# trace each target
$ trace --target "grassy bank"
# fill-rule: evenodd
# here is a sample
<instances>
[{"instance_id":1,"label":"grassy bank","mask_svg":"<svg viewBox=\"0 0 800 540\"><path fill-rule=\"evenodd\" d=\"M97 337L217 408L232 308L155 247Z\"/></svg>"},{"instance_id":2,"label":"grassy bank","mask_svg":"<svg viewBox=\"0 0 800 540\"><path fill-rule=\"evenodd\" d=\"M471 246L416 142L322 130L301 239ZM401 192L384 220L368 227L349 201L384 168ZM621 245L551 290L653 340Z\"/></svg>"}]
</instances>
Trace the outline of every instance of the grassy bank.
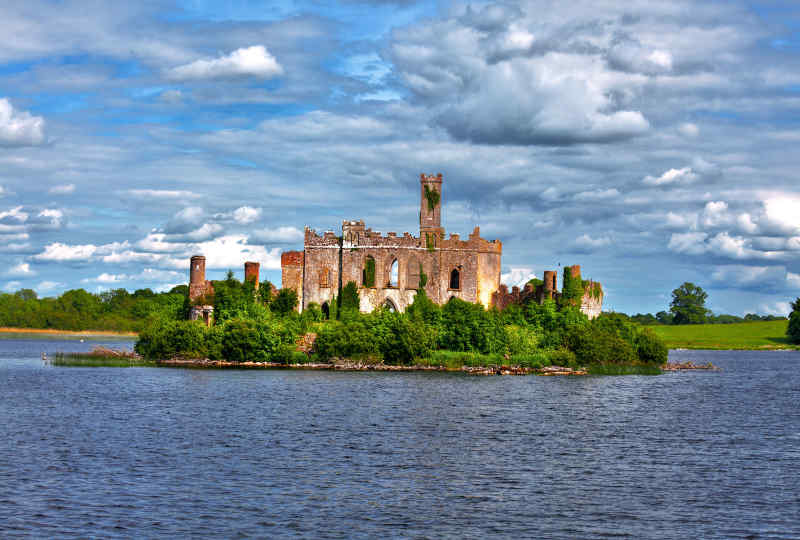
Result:
<instances>
[{"instance_id":1,"label":"grassy bank","mask_svg":"<svg viewBox=\"0 0 800 540\"><path fill-rule=\"evenodd\" d=\"M728 324L684 325L677 325L649 326L657 335L662 338L669 348L704 349L731 350L731 349L748 350L790 349L798 347L789 343L786 333L788 321L784 320L768 321Z\"/></svg>"},{"instance_id":2,"label":"grassy bank","mask_svg":"<svg viewBox=\"0 0 800 540\"><path fill-rule=\"evenodd\" d=\"M157 362L140 358L120 357L105 357L89 354L81 354L77 353L71 354L58 353L50 363L55 366L78 367L132 367L155 366Z\"/></svg>"},{"instance_id":3,"label":"grassy bank","mask_svg":"<svg viewBox=\"0 0 800 540\"><path fill-rule=\"evenodd\" d=\"M0 327L0 334L15 334L31 336L75 337L108 337L135 338L138 334L131 332L120 332L96 330L74 331L47 329L24 328L14 327Z\"/></svg>"}]
</instances>

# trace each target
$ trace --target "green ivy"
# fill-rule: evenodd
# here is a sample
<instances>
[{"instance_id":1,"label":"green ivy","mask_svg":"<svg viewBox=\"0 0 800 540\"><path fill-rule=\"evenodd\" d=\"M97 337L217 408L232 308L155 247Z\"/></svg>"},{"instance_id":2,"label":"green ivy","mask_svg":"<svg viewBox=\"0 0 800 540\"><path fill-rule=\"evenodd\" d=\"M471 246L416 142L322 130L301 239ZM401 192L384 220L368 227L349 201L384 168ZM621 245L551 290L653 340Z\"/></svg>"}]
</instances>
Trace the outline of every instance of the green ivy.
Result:
<instances>
[{"instance_id":1,"label":"green ivy","mask_svg":"<svg viewBox=\"0 0 800 540\"><path fill-rule=\"evenodd\" d=\"M565 266L563 272L563 282L561 298L562 305L568 305L579 306L584 293L584 287L582 281L578 278L573 278L571 272L571 266Z\"/></svg>"},{"instance_id":2,"label":"green ivy","mask_svg":"<svg viewBox=\"0 0 800 540\"><path fill-rule=\"evenodd\" d=\"M431 252L435 251L435 244L433 236L431 233L426 233L426 244L427 250Z\"/></svg>"},{"instance_id":3,"label":"green ivy","mask_svg":"<svg viewBox=\"0 0 800 540\"><path fill-rule=\"evenodd\" d=\"M424 272L422 263L419 263L419 289L423 289L426 286L428 278L426 274Z\"/></svg>"},{"instance_id":4,"label":"green ivy","mask_svg":"<svg viewBox=\"0 0 800 540\"><path fill-rule=\"evenodd\" d=\"M368 257L365 262L364 275L364 287L374 287L375 285L376 268L374 258Z\"/></svg>"},{"instance_id":5,"label":"green ivy","mask_svg":"<svg viewBox=\"0 0 800 540\"><path fill-rule=\"evenodd\" d=\"M425 197L427 201L428 205L429 211L433 211L439 203L440 199L440 193L434 189L430 189L429 185L425 185L424 188Z\"/></svg>"}]
</instances>

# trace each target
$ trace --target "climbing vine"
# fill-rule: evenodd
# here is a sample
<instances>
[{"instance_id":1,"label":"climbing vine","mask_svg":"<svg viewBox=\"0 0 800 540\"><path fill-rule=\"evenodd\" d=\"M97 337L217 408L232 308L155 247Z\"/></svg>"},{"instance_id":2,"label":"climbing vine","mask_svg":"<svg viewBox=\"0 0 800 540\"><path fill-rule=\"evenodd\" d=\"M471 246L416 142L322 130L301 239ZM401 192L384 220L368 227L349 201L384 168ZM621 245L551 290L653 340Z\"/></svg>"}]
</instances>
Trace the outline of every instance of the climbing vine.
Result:
<instances>
[{"instance_id":1,"label":"climbing vine","mask_svg":"<svg viewBox=\"0 0 800 540\"><path fill-rule=\"evenodd\" d=\"M431 189L427 184L424 187L425 198L426 198L429 211L433 211L439 203L440 199L440 193L434 189Z\"/></svg>"},{"instance_id":2,"label":"climbing vine","mask_svg":"<svg viewBox=\"0 0 800 540\"><path fill-rule=\"evenodd\" d=\"M376 270L375 261L372 257L368 257L365 263L363 281L364 287L375 287L375 278Z\"/></svg>"},{"instance_id":3,"label":"climbing vine","mask_svg":"<svg viewBox=\"0 0 800 540\"><path fill-rule=\"evenodd\" d=\"M579 277L573 278L572 273L572 267L566 265L563 272L563 284L561 298L562 305L570 305L579 306L584 293L584 287L583 283Z\"/></svg>"},{"instance_id":4,"label":"climbing vine","mask_svg":"<svg viewBox=\"0 0 800 540\"><path fill-rule=\"evenodd\" d=\"M426 244L427 250L431 252L435 251L435 244L433 236L431 233L426 233Z\"/></svg>"},{"instance_id":5,"label":"climbing vine","mask_svg":"<svg viewBox=\"0 0 800 540\"><path fill-rule=\"evenodd\" d=\"M426 286L427 282L427 276L424 272L422 263L419 263L419 288L422 289Z\"/></svg>"}]
</instances>

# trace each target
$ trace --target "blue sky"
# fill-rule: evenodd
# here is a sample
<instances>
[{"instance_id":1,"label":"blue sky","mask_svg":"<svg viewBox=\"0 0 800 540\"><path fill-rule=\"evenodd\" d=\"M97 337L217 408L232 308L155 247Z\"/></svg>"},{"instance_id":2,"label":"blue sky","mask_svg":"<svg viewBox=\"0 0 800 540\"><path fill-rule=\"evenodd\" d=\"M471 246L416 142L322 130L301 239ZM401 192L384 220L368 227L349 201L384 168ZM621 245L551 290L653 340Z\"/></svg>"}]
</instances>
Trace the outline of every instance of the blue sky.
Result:
<instances>
[{"instance_id":1,"label":"blue sky","mask_svg":"<svg viewBox=\"0 0 800 540\"><path fill-rule=\"evenodd\" d=\"M800 8L789 2L601 1L493 3L386 1L301 2L209 1L116 3L65 1L0 4L0 258L0 289L11 291L27 286L49 296L77 286L94 291L120 287L165 289L186 281L189 255L204 252L212 279L231 268L241 275L244 260L260 260L264 277L280 283L280 252L301 247L303 227L338 230L342 219L363 219L377 231L416 232L419 173L444 173L444 228L463 236L480 224L483 236L504 241L504 279L511 284L565 264L581 264L585 275L605 284L607 308L628 312L654 312L667 308L671 290L687 280L703 286L716 313L786 313L789 301L800 295L800 152Z\"/></svg>"}]
</instances>

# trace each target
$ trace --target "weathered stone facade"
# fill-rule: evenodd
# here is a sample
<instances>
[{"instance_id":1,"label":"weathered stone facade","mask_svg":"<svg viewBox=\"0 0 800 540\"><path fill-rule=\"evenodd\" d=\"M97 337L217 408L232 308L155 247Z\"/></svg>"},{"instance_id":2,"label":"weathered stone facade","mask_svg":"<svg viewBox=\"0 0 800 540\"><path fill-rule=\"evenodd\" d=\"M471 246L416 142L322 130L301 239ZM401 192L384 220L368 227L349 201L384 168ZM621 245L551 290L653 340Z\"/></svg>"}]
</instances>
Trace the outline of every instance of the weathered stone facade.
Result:
<instances>
[{"instance_id":1,"label":"weathered stone facade","mask_svg":"<svg viewBox=\"0 0 800 540\"><path fill-rule=\"evenodd\" d=\"M420 232L418 237L406 232L400 235L391 231L385 235L366 227L362 220L344 220L340 237L331 231L320 234L306 226L303 251L286 251L281 254L282 288L294 288L298 297L298 310L302 310L312 303L318 304L326 312L347 282L357 284L361 311L368 312L382 305L402 312L411 304L418 290L422 288L434 303L443 304L453 298L503 309L511 304L523 304L532 300L540 303L548 299L558 300L561 296L557 288L557 273L550 270L543 272L543 282L536 287L529 284L522 289L515 287L510 291L500 283L502 243L498 240L481 239L479 226L463 241L457 233L446 237L441 221L442 175L422 175L420 179ZM193 308L191 317L210 320L214 310L204 299L213 297L213 285L205 279L205 257L197 255L191 258L189 292ZM603 294L599 283L582 281L585 292L580 304L581 310L592 319L601 313ZM245 280L259 283L259 262L245 262ZM567 267L572 278L580 280L580 266Z\"/></svg>"},{"instance_id":2,"label":"weathered stone facade","mask_svg":"<svg viewBox=\"0 0 800 540\"><path fill-rule=\"evenodd\" d=\"M402 312L411 304L418 289L422 287L434 302L442 304L454 296L469 302L479 302L489 308L492 293L500 286L502 244L498 240L488 241L482 238L478 227L463 241L457 233L446 238L441 223L441 208L442 176L420 175L420 236L414 236L407 232L400 236L393 232L384 235L366 227L363 221L343 221L341 238L331 231L321 235L306 227L303 252L285 252L282 256L282 286L294 288L300 297L301 310L313 302L323 307L337 296L341 287L352 281L358 285L361 311L367 312L384 305Z\"/></svg>"},{"instance_id":3,"label":"weathered stone facade","mask_svg":"<svg viewBox=\"0 0 800 540\"><path fill-rule=\"evenodd\" d=\"M553 271L544 271L542 283L535 287L529 283L522 289L516 286L509 292L507 285L501 285L496 292L492 294L491 305L501 310L512 304L521 305L531 301L541 303L547 300L559 301L562 297L562 293L557 290L557 273ZM563 268L571 278L580 282L584 290L578 305L581 311L591 319L597 318L602 311L602 303L604 294L600 283L593 281L583 281L581 275L581 265L574 265Z\"/></svg>"}]
</instances>

